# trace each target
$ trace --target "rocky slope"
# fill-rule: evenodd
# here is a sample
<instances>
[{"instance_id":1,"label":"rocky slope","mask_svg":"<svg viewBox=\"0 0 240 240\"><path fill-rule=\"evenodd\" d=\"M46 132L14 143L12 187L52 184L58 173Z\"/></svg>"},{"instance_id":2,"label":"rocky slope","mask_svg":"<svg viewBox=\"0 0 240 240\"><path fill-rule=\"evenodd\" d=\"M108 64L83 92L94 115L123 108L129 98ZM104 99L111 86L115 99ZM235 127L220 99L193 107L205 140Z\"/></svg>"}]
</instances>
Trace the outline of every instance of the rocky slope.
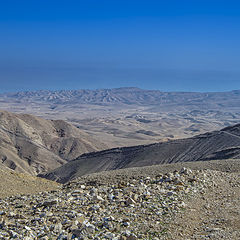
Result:
<instances>
[{"instance_id":1,"label":"rocky slope","mask_svg":"<svg viewBox=\"0 0 240 240\"><path fill-rule=\"evenodd\" d=\"M76 178L85 174L103 171L125 168L155 165L160 164L182 162L187 162L204 161L218 159L240 159L240 125L235 125L235 126L222 129L222 130L207 133L190 138L171 141L147 145L143 145L132 147L118 148L92 153L84 154L78 158L69 162L62 166L47 173L38 176L64 183L72 179Z\"/></svg>"},{"instance_id":2,"label":"rocky slope","mask_svg":"<svg viewBox=\"0 0 240 240\"><path fill-rule=\"evenodd\" d=\"M167 169L161 166L133 169L127 169L90 175L75 180L63 186L59 190L32 195L11 196L0 200L0 239L9 239L13 238L30 240L31 239L97 239L127 240L148 239L183 239L221 239L236 240L240 238L239 223L240 216L239 205L240 194L239 167L236 173L229 173L210 170L193 170L185 168L171 172L161 173Z\"/></svg>"},{"instance_id":3,"label":"rocky slope","mask_svg":"<svg viewBox=\"0 0 240 240\"><path fill-rule=\"evenodd\" d=\"M106 146L72 125L60 120L46 120L32 115L22 114L15 114L4 111L0 111L0 160L2 164L18 172L29 173L33 175L55 168L75 158L83 153L104 149L106 148Z\"/></svg>"}]
</instances>

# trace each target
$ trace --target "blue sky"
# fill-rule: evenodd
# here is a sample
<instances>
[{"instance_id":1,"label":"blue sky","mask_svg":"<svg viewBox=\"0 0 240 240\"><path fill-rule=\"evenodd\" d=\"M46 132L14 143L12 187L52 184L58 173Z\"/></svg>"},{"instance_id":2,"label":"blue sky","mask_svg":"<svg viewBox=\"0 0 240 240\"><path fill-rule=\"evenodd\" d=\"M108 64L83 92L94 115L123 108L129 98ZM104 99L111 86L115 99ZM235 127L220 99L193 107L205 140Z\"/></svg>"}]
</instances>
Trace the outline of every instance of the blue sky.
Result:
<instances>
[{"instance_id":1,"label":"blue sky","mask_svg":"<svg viewBox=\"0 0 240 240\"><path fill-rule=\"evenodd\" d=\"M193 0L169 1L113 0L109 1L99 0L80 0L56 1L52 0L18 1L0 1L0 92L45 89L59 89L106 88L132 86L148 89L157 89L165 91L225 91L240 88L240 1Z\"/></svg>"}]
</instances>

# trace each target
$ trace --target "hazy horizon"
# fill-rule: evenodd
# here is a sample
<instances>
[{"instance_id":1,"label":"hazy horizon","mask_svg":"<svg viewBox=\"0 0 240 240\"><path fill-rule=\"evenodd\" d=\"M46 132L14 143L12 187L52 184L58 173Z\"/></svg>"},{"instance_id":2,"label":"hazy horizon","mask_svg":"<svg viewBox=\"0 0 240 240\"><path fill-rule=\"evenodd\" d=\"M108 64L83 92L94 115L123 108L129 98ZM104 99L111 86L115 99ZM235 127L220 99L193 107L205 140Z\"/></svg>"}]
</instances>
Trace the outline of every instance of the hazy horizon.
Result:
<instances>
[{"instance_id":1,"label":"hazy horizon","mask_svg":"<svg viewBox=\"0 0 240 240\"><path fill-rule=\"evenodd\" d=\"M48 91L52 92L65 91L76 91L87 90L91 91L104 90L125 89L135 89L133 88L137 89L149 91L154 91L167 92L172 93L170 92L182 93L180 92L193 93L222 93L227 92L240 91L240 87L239 89L233 89L222 91L165 91L160 89L154 88L142 88L134 86L129 86L127 87L122 87L104 88L85 88L67 89L38 89L28 90L10 91L1 91L0 89L0 94L8 94L22 92L41 92Z\"/></svg>"}]
</instances>

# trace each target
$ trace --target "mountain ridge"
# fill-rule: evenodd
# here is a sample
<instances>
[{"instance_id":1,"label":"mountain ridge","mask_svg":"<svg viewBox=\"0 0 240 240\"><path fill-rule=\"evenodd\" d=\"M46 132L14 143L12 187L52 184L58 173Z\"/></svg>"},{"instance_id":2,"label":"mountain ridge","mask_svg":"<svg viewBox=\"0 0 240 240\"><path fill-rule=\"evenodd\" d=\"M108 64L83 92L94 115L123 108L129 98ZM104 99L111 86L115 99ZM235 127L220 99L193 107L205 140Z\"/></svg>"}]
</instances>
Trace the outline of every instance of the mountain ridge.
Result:
<instances>
[{"instance_id":1,"label":"mountain ridge","mask_svg":"<svg viewBox=\"0 0 240 240\"><path fill-rule=\"evenodd\" d=\"M64 183L80 176L96 172L120 169L125 168L139 167L180 162L203 161L207 161L217 159L240 159L240 136L230 133L229 132L233 129L238 130L240 135L240 124L217 131L209 132L189 138L174 140L153 144L119 148L115 148L98 152L94 152L81 155L81 156L54 170L38 176Z\"/></svg>"}]
</instances>

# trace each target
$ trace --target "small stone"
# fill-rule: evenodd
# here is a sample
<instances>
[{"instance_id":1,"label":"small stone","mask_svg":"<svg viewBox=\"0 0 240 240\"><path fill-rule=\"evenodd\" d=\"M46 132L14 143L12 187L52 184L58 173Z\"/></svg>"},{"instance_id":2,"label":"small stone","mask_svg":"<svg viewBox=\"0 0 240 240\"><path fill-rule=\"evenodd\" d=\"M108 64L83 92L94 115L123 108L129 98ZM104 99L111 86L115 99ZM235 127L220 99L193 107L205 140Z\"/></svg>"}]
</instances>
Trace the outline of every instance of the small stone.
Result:
<instances>
[{"instance_id":1,"label":"small stone","mask_svg":"<svg viewBox=\"0 0 240 240\"><path fill-rule=\"evenodd\" d=\"M76 189L78 190L74 190L71 194L73 196L77 196L83 193L82 189Z\"/></svg>"},{"instance_id":2,"label":"small stone","mask_svg":"<svg viewBox=\"0 0 240 240\"><path fill-rule=\"evenodd\" d=\"M62 231L62 225L63 224L59 223L55 225L54 228L54 232L59 233Z\"/></svg>"},{"instance_id":3,"label":"small stone","mask_svg":"<svg viewBox=\"0 0 240 240\"><path fill-rule=\"evenodd\" d=\"M192 173L192 170L184 167L180 170L180 174L183 174L188 175Z\"/></svg>"},{"instance_id":4,"label":"small stone","mask_svg":"<svg viewBox=\"0 0 240 240\"><path fill-rule=\"evenodd\" d=\"M128 205L132 205L133 203L133 205L137 203L133 200L133 199L129 197L126 201L126 202L127 207Z\"/></svg>"},{"instance_id":5,"label":"small stone","mask_svg":"<svg viewBox=\"0 0 240 240\"><path fill-rule=\"evenodd\" d=\"M57 199L52 199L54 200L49 200L44 202L41 204L39 205L42 206L46 207L55 205L59 202L58 201Z\"/></svg>"},{"instance_id":6,"label":"small stone","mask_svg":"<svg viewBox=\"0 0 240 240\"><path fill-rule=\"evenodd\" d=\"M134 201L137 201L138 199L139 198L137 194L134 194L132 197Z\"/></svg>"},{"instance_id":7,"label":"small stone","mask_svg":"<svg viewBox=\"0 0 240 240\"><path fill-rule=\"evenodd\" d=\"M131 235L127 237L126 240L137 240L137 237L133 235Z\"/></svg>"},{"instance_id":8,"label":"small stone","mask_svg":"<svg viewBox=\"0 0 240 240\"><path fill-rule=\"evenodd\" d=\"M85 218L83 216L79 217L75 220L79 222L77 223L83 224L85 222Z\"/></svg>"},{"instance_id":9,"label":"small stone","mask_svg":"<svg viewBox=\"0 0 240 240\"><path fill-rule=\"evenodd\" d=\"M31 228L27 226L25 226L25 228L27 231L31 231Z\"/></svg>"},{"instance_id":10,"label":"small stone","mask_svg":"<svg viewBox=\"0 0 240 240\"><path fill-rule=\"evenodd\" d=\"M115 234L111 233L112 232L108 232L106 233L105 233L104 237L107 239L111 239L115 237Z\"/></svg>"},{"instance_id":11,"label":"small stone","mask_svg":"<svg viewBox=\"0 0 240 240\"><path fill-rule=\"evenodd\" d=\"M13 216L17 215L13 212L9 212L9 216L11 217L15 217Z\"/></svg>"},{"instance_id":12,"label":"small stone","mask_svg":"<svg viewBox=\"0 0 240 240\"><path fill-rule=\"evenodd\" d=\"M174 192L170 192L172 191L168 192L167 191L167 196L171 196L175 193Z\"/></svg>"},{"instance_id":13,"label":"small stone","mask_svg":"<svg viewBox=\"0 0 240 240\"><path fill-rule=\"evenodd\" d=\"M124 222L123 224L125 227L129 227L130 226L130 222Z\"/></svg>"},{"instance_id":14,"label":"small stone","mask_svg":"<svg viewBox=\"0 0 240 240\"><path fill-rule=\"evenodd\" d=\"M80 229L74 229L73 228L72 233L75 237L80 237L81 236L82 230Z\"/></svg>"},{"instance_id":15,"label":"small stone","mask_svg":"<svg viewBox=\"0 0 240 240\"><path fill-rule=\"evenodd\" d=\"M95 231L95 226L93 224L87 223L85 226L86 229L88 233L93 234Z\"/></svg>"},{"instance_id":16,"label":"small stone","mask_svg":"<svg viewBox=\"0 0 240 240\"><path fill-rule=\"evenodd\" d=\"M120 240L127 240L127 237L125 236L120 236Z\"/></svg>"},{"instance_id":17,"label":"small stone","mask_svg":"<svg viewBox=\"0 0 240 240\"><path fill-rule=\"evenodd\" d=\"M94 201L104 201L104 200L101 196L95 195L93 198Z\"/></svg>"}]
</instances>

